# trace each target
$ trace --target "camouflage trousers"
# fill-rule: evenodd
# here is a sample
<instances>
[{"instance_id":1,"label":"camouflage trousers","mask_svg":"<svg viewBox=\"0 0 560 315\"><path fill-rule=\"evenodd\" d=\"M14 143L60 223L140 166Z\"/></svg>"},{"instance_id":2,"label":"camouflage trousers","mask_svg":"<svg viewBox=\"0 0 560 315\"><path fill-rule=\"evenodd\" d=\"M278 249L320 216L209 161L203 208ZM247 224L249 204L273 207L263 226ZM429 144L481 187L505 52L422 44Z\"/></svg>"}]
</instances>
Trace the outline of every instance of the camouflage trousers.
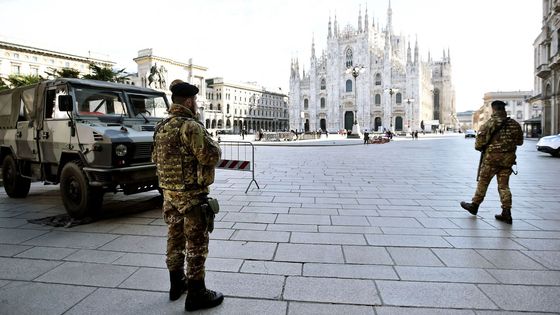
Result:
<instances>
[{"instance_id":1,"label":"camouflage trousers","mask_svg":"<svg viewBox=\"0 0 560 315\"><path fill-rule=\"evenodd\" d=\"M187 278L195 280L203 280L205 276L205 263L208 253L209 236L206 215L200 206L205 200L206 195L199 192L183 192L164 190L163 217L168 226L168 232L166 258L166 263L169 270L172 271L184 270L185 256L187 263Z\"/></svg>"},{"instance_id":2,"label":"camouflage trousers","mask_svg":"<svg viewBox=\"0 0 560 315\"><path fill-rule=\"evenodd\" d=\"M487 163L483 163L480 170L478 185L474 196L472 199L472 203L481 204L484 199L489 184L493 177L496 176L497 180L499 194L502 206L502 209L511 209L512 205L512 196L509 187L509 179L512 172L511 167L507 168L503 166L489 164Z\"/></svg>"}]
</instances>

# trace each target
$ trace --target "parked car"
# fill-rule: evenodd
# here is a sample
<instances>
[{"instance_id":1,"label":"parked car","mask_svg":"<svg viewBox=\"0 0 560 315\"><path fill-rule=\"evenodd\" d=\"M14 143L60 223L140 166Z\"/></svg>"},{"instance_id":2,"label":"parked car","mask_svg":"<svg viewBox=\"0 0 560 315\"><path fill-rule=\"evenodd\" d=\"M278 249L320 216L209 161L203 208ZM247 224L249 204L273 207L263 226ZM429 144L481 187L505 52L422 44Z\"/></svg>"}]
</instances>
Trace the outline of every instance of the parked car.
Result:
<instances>
[{"instance_id":1,"label":"parked car","mask_svg":"<svg viewBox=\"0 0 560 315\"><path fill-rule=\"evenodd\" d=\"M476 138L476 131L471 129L469 129L465 131L465 138L471 138L469 137Z\"/></svg>"},{"instance_id":2,"label":"parked car","mask_svg":"<svg viewBox=\"0 0 560 315\"><path fill-rule=\"evenodd\" d=\"M556 135L554 135L542 137L537 143L536 147L538 151L551 154L551 155L556 157L560 157L560 134Z\"/></svg>"}]
</instances>

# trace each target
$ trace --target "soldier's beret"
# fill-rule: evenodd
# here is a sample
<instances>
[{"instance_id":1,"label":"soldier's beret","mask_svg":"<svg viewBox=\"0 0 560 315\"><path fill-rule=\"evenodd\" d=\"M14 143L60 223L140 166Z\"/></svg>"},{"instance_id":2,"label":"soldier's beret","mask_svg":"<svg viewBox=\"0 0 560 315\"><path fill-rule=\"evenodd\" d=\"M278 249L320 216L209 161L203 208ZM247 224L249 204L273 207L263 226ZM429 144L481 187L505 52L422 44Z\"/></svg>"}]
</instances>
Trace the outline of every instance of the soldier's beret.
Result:
<instances>
[{"instance_id":1,"label":"soldier's beret","mask_svg":"<svg viewBox=\"0 0 560 315\"><path fill-rule=\"evenodd\" d=\"M491 103L491 107L494 109L503 110L505 109L506 103L500 100L496 100Z\"/></svg>"},{"instance_id":2,"label":"soldier's beret","mask_svg":"<svg viewBox=\"0 0 560 315\"><path fill-rule=\"evenodd\" d=\"M199 91L199 89L195 86L185 82L180 82L170 87L171 91L174 96L188 97L192 97L196 95Z\"/></svg>"}]
</instances>

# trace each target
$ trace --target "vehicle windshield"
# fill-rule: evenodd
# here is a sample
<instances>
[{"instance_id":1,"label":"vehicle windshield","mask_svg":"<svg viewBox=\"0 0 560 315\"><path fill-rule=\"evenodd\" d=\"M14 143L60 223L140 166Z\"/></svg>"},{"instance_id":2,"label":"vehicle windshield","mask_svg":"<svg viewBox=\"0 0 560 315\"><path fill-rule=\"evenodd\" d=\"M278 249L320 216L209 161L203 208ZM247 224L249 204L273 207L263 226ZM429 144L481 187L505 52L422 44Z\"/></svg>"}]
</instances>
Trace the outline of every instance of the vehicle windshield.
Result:
<instances>
[{"instance_id":1,"label":"vehicle windshield","mask_svg":"<svg viewBox=\"0 0 560 315\"><path fill-rule=\"evenodd\" d=\"M101 119L107 119L120 121L124 118L132 117L146 120L149 118L161 118L165 116L167 111L167 104L164 96L155 94L127 93L130 106L126 105L124 92L118 91L79 87L74 89L77 106L77 114L81 116L95 116Z\"/></svg>"},{"instance_id":2,"label":"vehicle windshield","mask_svg":"<svg viewBox=\"0 0 560 315\"><path fill-rule=\"evenodd\" d=\"M75 88L75 95L77 103L77 111L80 116L117 116L124 117L128 116L127 107L121 92L82 88Z\"/></svg>"},{"instance_id":3,"label":"vehicle windshield","mask_svg":"<svg viewBox=\"0 0 560 315\"><path fill-rule=\"evenodd\" d=\"M167 111L167 105L165 100L163 96L159 95L141 94L130 94L129 92L128 96L130 101L132 105L132 116L139 118L146 118L155 117L160 118L165 116Z\"/></svg>"}]
</instances>

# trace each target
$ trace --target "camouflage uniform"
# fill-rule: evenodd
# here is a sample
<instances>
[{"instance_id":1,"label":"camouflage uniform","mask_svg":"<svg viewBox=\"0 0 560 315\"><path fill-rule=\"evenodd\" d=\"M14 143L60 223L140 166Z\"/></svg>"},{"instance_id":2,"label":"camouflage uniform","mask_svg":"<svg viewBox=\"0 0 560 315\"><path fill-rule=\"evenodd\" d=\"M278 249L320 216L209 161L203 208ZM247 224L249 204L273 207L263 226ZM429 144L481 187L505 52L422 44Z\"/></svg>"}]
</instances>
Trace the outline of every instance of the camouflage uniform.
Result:
<instances>
[{"instance_id":1,"label":"camouflage uniform","mask_svg":"<svg viewBox=\"0 0 560 315\"><path fill-rule=\"evenodd\" d=\"M474 196L472 199L472 203L477 205L481 204L485 196L489 183L494 176L497 176L498 190L502 206L502 209L510 211L512 204L512 199L509 187L509 178L512 172L512 167L515 163L516 159L516 150L518 146L523 144L523 135L521 127L515 120L507 118L505 111L500 110L491 115L491 119L481 127L476 140L475 149L479 151L485 151L480 169L478 185ZM500 131L492 138L493 132L507 119L507 121Z\"/></svg>"},{"instance_id":2,"label":"camouflage uniform","mask_svg":"<svg viewBox=\"0 0 560 315\"><path fill-rule=\"evenodd\" d=\"M152 158L156 165L159 184L163 191L164 202L163 207L163 217L168 226L167 254L166 263L170 271L184 270L185 252L186 247L187 265L187 279L203 280L205 275L205 262L208 252L209 235L207 214L200 205L206 204L206 199L209 192L208 186L214 182L214 169L220 158L221 152L219 145L213 141L207 131L198 121L190 109L178 104L173 104L169 111L170 117L161 122L156 128L153 154Z\"/></svg>"}]
</instances>

